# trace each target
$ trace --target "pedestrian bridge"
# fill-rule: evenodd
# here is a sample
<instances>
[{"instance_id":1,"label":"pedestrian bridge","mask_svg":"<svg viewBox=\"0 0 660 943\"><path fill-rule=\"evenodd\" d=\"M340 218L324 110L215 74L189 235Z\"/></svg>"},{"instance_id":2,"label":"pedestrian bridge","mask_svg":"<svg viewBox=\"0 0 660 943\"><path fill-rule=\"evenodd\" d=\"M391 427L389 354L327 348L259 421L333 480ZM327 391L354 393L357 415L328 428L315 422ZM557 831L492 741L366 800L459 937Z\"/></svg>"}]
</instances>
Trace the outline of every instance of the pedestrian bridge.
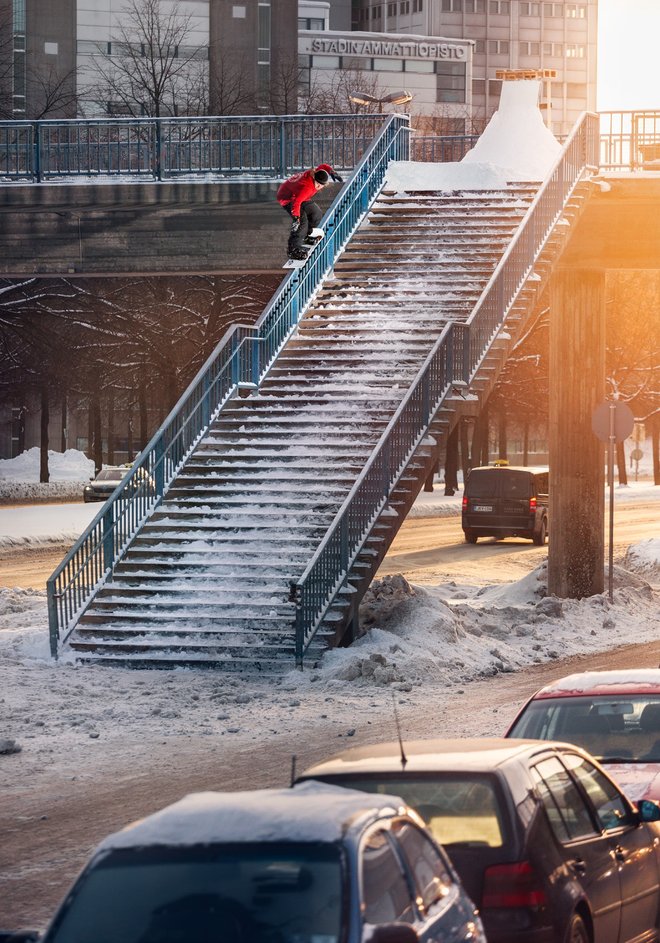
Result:
<instances>
[{"instance_id":1,"label":"pedestrian bridge","mask_svg":"<svg viewBox=\"0 0 660 943\"><path fill-rule=\"evenodd\" d=\"M598 232L605 222L634 228L636 211L647 214L649 246L638 257L650 261L660 246L660 234L639 187L660 196L656 174L622 180L600 173L598 116L586 115L573 131L545 180L466 190L387 190L388 165L409 157L408 118L390 117L323 218L326 237L302 268L287 276L255 326L234 325L118 488L47 583L52 655L69 650L82 659L109 664L206 666L265 671L313 663L325 647L350 641L358 629L359 603L418 492L433 473L461 414L478 415L509 355L553 283L570 299L568 320L580 326L595 321L582 282L563 284L562 269L627 264L615 238ZM560 353L570 362L571 382L588 371L581 361L592 345L588 333ZM594 507L602 504L602 457L595 446L586 450L594 472ZM595 534L584 533L576 552L589 558L601 551ZM585 432L584 414L575 422L562 419L578 437ZM604 256L597 259L589 243L600 237Z\"/></svg>"}]
</instances>

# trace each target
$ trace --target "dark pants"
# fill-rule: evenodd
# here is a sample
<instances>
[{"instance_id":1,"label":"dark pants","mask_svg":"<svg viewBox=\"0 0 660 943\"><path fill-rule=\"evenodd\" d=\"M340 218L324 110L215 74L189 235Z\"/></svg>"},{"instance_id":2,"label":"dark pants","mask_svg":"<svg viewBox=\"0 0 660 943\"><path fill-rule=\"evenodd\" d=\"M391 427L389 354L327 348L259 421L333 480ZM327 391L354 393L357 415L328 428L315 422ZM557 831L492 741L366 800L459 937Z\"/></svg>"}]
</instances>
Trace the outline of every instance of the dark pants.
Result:
<instances>
[{"instance_id":1,"label":"dark pants","mask_svg":"<svg viewBox=\"0 0 660 943\"><path fill-rule=\"evenodd\" d=\"M297 231L290 233L287 248L288 254L294 249L298 249L302 247L305 240L313 228L317 227L322 219L323 213L320 207L312 200L301 203L300 221L300 225ZM288 206L284 209L292 216L290 207Z\"/></svg>"}]
</instances>

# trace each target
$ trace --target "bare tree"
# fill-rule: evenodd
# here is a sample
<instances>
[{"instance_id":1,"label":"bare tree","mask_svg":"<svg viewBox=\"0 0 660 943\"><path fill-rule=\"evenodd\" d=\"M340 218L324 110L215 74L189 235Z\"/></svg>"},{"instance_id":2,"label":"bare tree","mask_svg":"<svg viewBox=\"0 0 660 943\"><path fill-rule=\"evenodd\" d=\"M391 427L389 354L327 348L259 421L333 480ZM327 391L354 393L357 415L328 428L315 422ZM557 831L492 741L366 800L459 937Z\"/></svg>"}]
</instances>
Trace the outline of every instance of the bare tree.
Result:
<instances>
[{"instance_id":1,"label":"bare tree","mask_svg":"<svg viewBox=\"0 0 660 943\"><path fill-rule=\"evenodd\" d=\"M373 73L355 69L328 72L328 81L321 82L317 79L311 86L308 94L300 99L300 112L308 114L340 114L378 111L378 105L360 105L352 102L349 96L355 92L365 92L377 99L382 93L377 76Z\"/></svg>"},{"instance_id":2,"label":"bare tree","mask_svg":"<svg viewBox=\"0 0 660 943\"><path fill-rule=\"evenodd\" d=\"M176 4L167 12L158 0L128 0L122 12L122 21L111 38L110 53L93 56L97 77L86 90L85 95L104 105L108 113L135 116L165 117L180 114L198 115L208 113L208 58L206 50L193 45L194 20L191 14L183 14Z\"/></svg>"},{"instance_id":3,"label":"bare tree","mask_svg":"<svg viewBox=\"0 0 660 943\"><path fill-rule=\"evenodd\" d=\"M248 72L245 61L236 53L219 49L211 59L212 64L209 79L209 110L212 115L238 115L254 113L255 109L254 94L247 80Z\"/></svg>"}]
</instances>

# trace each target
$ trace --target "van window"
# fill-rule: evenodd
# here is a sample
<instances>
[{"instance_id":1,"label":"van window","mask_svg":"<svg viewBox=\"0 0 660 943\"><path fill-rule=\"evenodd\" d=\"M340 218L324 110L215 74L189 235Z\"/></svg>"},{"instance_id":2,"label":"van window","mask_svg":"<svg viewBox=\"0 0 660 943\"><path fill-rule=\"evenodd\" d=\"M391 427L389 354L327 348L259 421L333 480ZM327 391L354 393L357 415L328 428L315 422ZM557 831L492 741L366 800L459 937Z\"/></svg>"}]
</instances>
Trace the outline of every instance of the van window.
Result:
<instances>
[{"instance_id":1,"label":"van window","mask_svg":"<svg viewBox=\"0 0 660 943\"><path fill-rule=\"evenodd\" d=\"M476 469L470 472L467 483L467 492L474 497L492 498L497 496L498 476L491 471Z\"/></svg>"},{"instance_id":2,"label":"van window","mask_svg":"<svg viewBox=\"0 0 660 943\"><path fill-rule=\"evenodd\" d=\"M507 498L526 498L530 496L532 479L529 473L519 471L507 470L505 474L500 474L497 476L501 482L501 496Z\"/></svg>"}]
</instances>

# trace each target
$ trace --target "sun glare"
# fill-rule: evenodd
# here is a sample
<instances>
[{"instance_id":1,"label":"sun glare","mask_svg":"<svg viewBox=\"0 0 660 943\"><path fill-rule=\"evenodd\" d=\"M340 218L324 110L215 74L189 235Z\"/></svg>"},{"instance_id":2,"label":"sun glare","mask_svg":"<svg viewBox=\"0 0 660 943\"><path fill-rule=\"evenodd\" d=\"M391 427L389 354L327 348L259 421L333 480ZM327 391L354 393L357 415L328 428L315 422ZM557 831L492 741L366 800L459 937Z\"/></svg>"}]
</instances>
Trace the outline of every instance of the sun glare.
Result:
<instances>
[{"instance_id":1,"label":"sun glare","mask_svg":"<svg viewBox=\"0 0 660 943\"><path fill-rule=\"evenodd\" d=\"M597 109L601 111L613 110L660 109L660 59L657 48L660 31L660 0L599 0L598 7L599 30L598 39Z\"/></svg>"}]
</instances>

